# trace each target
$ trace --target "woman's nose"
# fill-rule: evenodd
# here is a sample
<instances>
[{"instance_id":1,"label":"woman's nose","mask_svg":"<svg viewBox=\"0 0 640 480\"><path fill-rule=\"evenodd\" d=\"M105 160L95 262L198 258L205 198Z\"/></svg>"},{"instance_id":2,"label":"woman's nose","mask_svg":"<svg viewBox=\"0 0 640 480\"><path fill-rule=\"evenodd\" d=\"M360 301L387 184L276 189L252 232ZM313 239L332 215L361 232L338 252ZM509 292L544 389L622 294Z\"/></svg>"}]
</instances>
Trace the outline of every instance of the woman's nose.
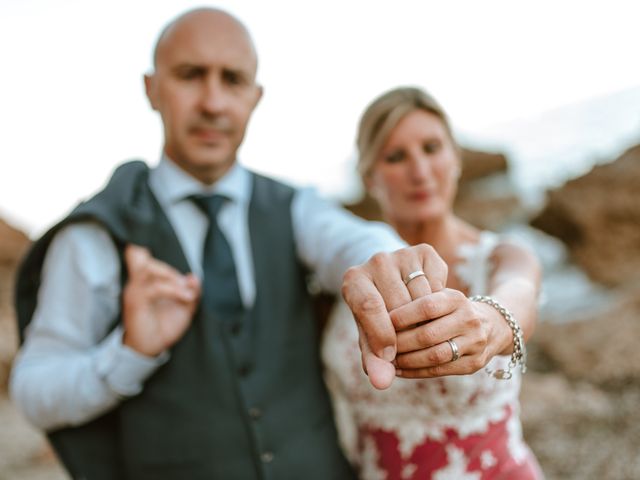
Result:
<instances>
[{"instance_id":1,"label":"woman's nose","mask_svg":"<svg viewBox=\"0 0 640 480\"><path fill-rule=\"evenodd\" d=\"M412 158L411 165L411 176L416 180L423 180L428 179L431 175L431 164L429 160L423 156L417 156Z\"/></svg>"}]
</instances>

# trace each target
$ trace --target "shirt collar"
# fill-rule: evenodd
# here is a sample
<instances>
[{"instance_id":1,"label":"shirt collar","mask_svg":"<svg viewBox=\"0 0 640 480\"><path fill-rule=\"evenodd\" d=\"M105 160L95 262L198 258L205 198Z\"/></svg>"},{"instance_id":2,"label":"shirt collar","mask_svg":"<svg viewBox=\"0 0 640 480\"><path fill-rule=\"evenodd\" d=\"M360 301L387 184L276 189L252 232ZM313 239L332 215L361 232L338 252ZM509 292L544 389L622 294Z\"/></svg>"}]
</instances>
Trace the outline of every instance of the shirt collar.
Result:
<instances>
[{"instance_id":1,"label":"shirt collar","mask_svg":"<svg viewBox=\"0 0 640 480\"><path fill-rule=\"evenodd\" d=\"M150 182L159 201L166 205L173 205L194 194L209 194L218 193L230 198L233 203L248 204L251 192L251 176L248 170L236 162L225 175L212 185L205 185L183 170L167 156L163 155L159 163L150 173Z\"/></svg>"}]
</instances>

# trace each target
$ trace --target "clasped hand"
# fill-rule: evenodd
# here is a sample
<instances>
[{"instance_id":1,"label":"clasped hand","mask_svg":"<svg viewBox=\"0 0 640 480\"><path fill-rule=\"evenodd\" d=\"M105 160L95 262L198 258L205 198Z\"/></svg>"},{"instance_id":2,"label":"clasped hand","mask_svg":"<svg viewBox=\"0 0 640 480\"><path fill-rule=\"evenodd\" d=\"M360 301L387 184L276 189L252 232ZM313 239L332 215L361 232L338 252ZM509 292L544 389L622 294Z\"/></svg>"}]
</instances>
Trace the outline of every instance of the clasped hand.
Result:
<instances>
[{"instance_id":1,"label":"clasped hand","mask_svg":"<svg viewBox=\"0 0 640 480\"><path fill-rule=\"evenodd\" d=\"M495 355L509 348L509 327L494 310L486 305L472 302L461 292L446 288L447 266L432 247L424 244L392 252L374 255L366 264L349 269L345 275L342 293L355 318L358 328L363 367L374 387L384 389L389 387L396 375L407 378L421 378L472 373L484 367ZM454 361L452 346L446 341L452 339L458 349L459 358ZM418 271L425 272L409 280L410 274Z\"/></svg>"}]
</instances>

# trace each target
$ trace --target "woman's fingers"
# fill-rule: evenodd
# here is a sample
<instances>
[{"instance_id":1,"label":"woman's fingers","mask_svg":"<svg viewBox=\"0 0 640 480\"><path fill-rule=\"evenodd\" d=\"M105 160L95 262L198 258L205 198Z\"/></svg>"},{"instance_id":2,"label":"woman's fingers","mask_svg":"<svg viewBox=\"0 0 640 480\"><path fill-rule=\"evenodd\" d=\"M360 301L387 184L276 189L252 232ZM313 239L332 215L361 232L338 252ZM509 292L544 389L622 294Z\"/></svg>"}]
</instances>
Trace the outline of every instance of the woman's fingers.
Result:
<instances>
[{"instance_id":1,"label":"woman's fingers","mask_svg":"<svg viewBox=\"0 0 640 480\"><path fill-rule=\"evenodd\" d=\"M402 330L420 324L424 322L442 317L451 313L460 308L468 299L461 292L451 289L443 289L437 292L423 296L397 308L390 312L390 317L396 330Z\"/></svg>"},{"instance_id":2,"label":"woman's fingers","mask_svg":"<svg viewBox=\"0 0 640 480\"><path fill-rule=\"evenodd\" d=\"M397 332L397 342L398 354L394 363L398 371L397 375L409 378L420 378L454 374L459 375L472 373L485 366L492 357L497 353L491 333L493 319L485 314L485 310L478 308L463 295L455 290L446 290L431 295L427 298L414 301L412 305L400 308L421 309L426 317L440 316L423 324ZM397 312L391 312L393 318Z\"/></svg>"},{"instance_id":3,"label":"woman's fingers","mask_svg":"<svg viewBox=\"0 0 640 480\"><path fill-rule=\"evenodd\" d=\"M476 372L485 366L487 362L483 361L482 357L476 356L463 356L457 360L430 367L414 369L405 369L397 368L396 375L403 378L429 378L453 375L466 375Z\"/></svg>"},{"instance_id":4,"label":"woman's fingers","mask_svg":"<svg viewBox=\"0 0 640 480\"><path fill-rule=\"evenodd\" d=\"M460 335L443 341L428 348L414 351L398 355L394 363L398 369L416 369L427 368L451 362L456 361L465 356L474 355L478 353L477 344L472 338ZM446 340L451 340L452 345Z\"/></svg>"}]
</instances>

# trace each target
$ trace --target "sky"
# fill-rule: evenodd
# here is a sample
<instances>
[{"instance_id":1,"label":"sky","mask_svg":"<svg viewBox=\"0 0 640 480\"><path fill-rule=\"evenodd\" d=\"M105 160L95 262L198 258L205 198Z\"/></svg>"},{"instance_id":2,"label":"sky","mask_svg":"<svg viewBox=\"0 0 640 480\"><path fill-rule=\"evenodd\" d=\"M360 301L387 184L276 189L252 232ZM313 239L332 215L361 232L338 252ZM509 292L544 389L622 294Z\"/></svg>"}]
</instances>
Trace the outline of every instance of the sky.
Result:
<instances>
[{"instance_id":1,"label":"sky","mask_svg":"<svg viewBox=\"0 0 640 480\"><path fill-rule=\"evenodd\" d=\"M354 135L360 113L375 96L394 86L411 84L426 88L445 106L463 143L491 143L505 135L498 148L519 150L508 141L524 137L536 118L543 122L545 113L598 98L620 97L620 92L640 92L637 21L640 9L634 1L395 0L326 0L322 2L236 0L213 3L182 0L112 0L106 3L92 0L1 0L0 5L0 50L2 61L0 87L0 216L35 236L104 184L114 167L126 159L141 158L155 164L162 150L161 124L144 97L142 75L150 69L152 48L159 31L172 17L194 6L219 6L241 18L253 36L260 59L258 79L266 91L252 119L239 158L246 166L298 185L312 184L334 198L348 199L358 191L354 170ZM640 97L634 94L619 103L625 108L624 132L611 131L612 137L629 137L630 119L640 107L628 103ZM573 128L583 128L577 118ZM545 131L545 138L558 133Z\"/></svg>"}]
</instances>

